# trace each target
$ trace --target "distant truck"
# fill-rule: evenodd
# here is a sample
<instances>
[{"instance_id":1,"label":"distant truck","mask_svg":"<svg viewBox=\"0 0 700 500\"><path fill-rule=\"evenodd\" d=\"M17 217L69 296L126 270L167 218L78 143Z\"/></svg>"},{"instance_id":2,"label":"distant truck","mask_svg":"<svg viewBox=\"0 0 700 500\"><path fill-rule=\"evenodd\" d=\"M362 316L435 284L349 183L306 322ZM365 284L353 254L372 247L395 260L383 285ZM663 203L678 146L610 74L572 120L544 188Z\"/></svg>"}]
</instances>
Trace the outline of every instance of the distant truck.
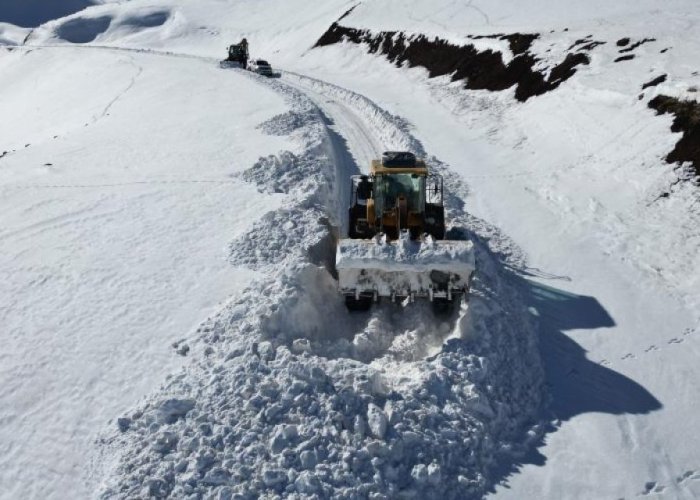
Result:
<instances>
[{"instance_id":1,"label":"distant truck","mask_svg":"<svg viewBox=\"0 0 700 500\"><path fill-rule=\"evenodd\" d=\"M249 62L248 67L249 70L264 76L270 77L274 76L272 68L269 63L265 60L261 59L254 59Z\"/></svg>"}]
</instances>

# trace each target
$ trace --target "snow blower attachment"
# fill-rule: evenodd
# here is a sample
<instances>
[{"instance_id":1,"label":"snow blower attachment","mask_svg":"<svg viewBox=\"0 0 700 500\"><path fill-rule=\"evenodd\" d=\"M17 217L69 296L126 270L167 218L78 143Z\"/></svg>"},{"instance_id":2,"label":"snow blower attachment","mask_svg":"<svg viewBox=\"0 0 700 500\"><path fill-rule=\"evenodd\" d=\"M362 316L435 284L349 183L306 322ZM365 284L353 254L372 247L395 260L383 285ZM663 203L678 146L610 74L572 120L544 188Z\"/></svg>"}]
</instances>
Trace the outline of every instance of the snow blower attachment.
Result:
<instances>
[{"instance_id":1,"label":"snow blower attachment","mask_svg":"<svg viewBox=\"0 0 700 500\"><path fill-rule=\"evenodd\" d=\"M220 67L225 68L239 68L246 69L249 56L248 49L248 42L244 37L239 44L233 44L228 47L228 55L226 59L220 62Z\"/></svg>"},{"instance_id":2,"label":"snow blower attachment","mask_svg":"<svg viewBox=\"0 0 700 500\"><path fill-rule=\"evenodd\" d=\"M432 302L436 311L446 311L468 294L471 278L475 268L473 245L470 241L445 241L445 226L442 176L430 172L424 162L408 152L385 152L380 160L372 160L370 175L352 176L352 203L349 209L348 237L340 240L337 248L336 261L340 289L349 310L366 310L382 297L403 301L424 298Z\"/></svg>"}]
</instances>

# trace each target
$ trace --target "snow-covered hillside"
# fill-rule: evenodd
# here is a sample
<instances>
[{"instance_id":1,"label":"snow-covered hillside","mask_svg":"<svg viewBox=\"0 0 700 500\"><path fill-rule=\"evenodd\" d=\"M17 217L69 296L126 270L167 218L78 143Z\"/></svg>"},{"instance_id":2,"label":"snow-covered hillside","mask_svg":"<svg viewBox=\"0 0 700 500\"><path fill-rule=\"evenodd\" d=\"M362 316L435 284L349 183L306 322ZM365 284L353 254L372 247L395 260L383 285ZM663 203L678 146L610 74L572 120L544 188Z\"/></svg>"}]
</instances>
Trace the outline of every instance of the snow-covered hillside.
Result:
<instances>
[{"instance_id":1,"label":"snow-covered hillside","mask_svg":"<svg viewBox=\"0 0 700 500\"><path fill-rule=\"evenodd\" d=\"M1 498L269 497L546 498L700 497L700 456L694 445L700 325L700 209L692 140L698 117L700 8L692 0L576 3L545 0L482 2L365 0L360 2L226 1L133 0L65 5L67 11L0 5L0 268L0 341L0 494ZM363 316L346 312L334 277L335 233L344 231L349 176L368 169L369 161L387 149L412 150L444 175L448 198L448 238L473 240L478 264L470 302L449 317L435 317L426 304L381 305ZM271 79L217 67L225 46L246 36L253 55L268 59L283 77ZM675 128L673 99L690 101L684 126ZM664 161L673 150L688 160L684 165ZM663 115L654 97L666 95Z\"/></svg>"}]
</instances>

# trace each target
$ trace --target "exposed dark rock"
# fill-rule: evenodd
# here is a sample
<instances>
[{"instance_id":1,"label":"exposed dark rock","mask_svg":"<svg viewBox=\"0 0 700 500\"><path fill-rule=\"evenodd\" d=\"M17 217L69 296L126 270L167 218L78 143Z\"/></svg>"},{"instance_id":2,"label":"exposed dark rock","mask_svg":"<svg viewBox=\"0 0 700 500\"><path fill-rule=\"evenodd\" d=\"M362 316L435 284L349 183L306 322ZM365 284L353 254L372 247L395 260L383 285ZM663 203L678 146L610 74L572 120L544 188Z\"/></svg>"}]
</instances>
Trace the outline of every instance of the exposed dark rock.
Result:
<instances>
[{"instance_id":1,"label":"exposed dark rock","mask_svg":"<svg viewBox=\"0 0 700 500\"><path fill-rule=\"evenodd\" d=\"M338 22L343 19L350 15L359 4L356 4L356 5L352 7L343 14L338 20Z\"/></svg>"},{"instance_id":2,"label":"exposed dark rock","mask_svg":"<svg viewBox=\"0 0 700 500\"><path fill-rule=\"evenodd\" d=\"M631 51L645 43L657 41L656 40L655 38L644 38L644 39L637 42L626 48L622 49L619 50L619 53L624 53L631 52Z\"/></svg>"},{"instance_id":3,"label":"exposed dark rock","mask_svg":"<svg viewBox=\"0 0 700 500\"><path fill-rule=\"evenodd\" d=\"M622 47L623 47L629 44L630 42L630 38L626 37L625 38L619 39L616 43L617 46Z\"/></svg>"},{"instance_id":4,"label":"exposed dark rock","mask_svg":"<svg viewBox=\"0 0 700 500\"><path fill-rule=\"evenodd\" d=\"M603 45L607 42L599 41L591 41L591 42L584 45L579 48L579 50L583 50L590 51L596 47L602 45Z\"/></svg>"},{"instance_id":5,"label":"exposed dark rock","mask_svg":"<svg viewBox=\"0 0 700 500\"><path fill-rule=\"evenodd\" d=\"M570 51L579 45L585 44L585 43L589 42L592 36L593 35L589 35L584 38L576 40L567 50Z\"/></svg>"},{"instance_id":6,"label":"exposed dark rock","mask_svg":"<svg viewBox=\"0 0 700 500\"><path fill-rule=\"evenodd\" d=\"M509 41L509 46L513 54L517 55L526 53L530 48L533 42L538 38L539 38L539 34L524 34L516 33L514 34L506 35L502 35L501 38Z\"/></svg>"},{"instance_id":7,"label":"exposed dark rock","mask_svg":"<svg viewBox=\"0 0 700 500\"><path fill-rule=\"evenodd\" d=\"M576 71L576 66L583 64L588 64L591 60L584 54L579 53L575 54L568 54L563 62L553 68L550 74L549 82L558 84L570 78Z\"/></svg>"},{"instance_id":8,"label":"exposed dark rock","mask_svg":"<svg viewBox=\"0 0 700 500\"><path fill-rule=\"evenodd\" d=\"M643 90L650 87L656 86L661 83L662 83L667 80L667 75L663 74L642 85L642 90Z\"/></svg>"},{"instance_id":9,"label":"exposed dark rock","mask_svg":"<svg viewBox=\"0 0 700 500\"><path fill-rule=\"evenodd\" d=\"M659 95L650 101L648 106L660 114L670 113L674 115L674 120L671 127L672 132L682 132L683 136L676 144L674 148L666 157L667 163L682 162L690 162L698 176L700 176L700 102L680 100L674 97Z\"/></svg>"},{"instance_id":10,"label":"exposed dark rock","mask_svg":"<svg viewBox=\"0 0 700 500\"><path fill-rule=\"evenodd\" d=\"M562 62L551 70L549 78L545 78L545 73L533 69L539 60L528 51L533 41L538 38L538 34L505 34L472 36L471 39L486 38L496 38L507 41L515 57L506 65L501 54L491 50L479 51L472 45L457 46L438 38L429 39L424 35L407 35L401 32L381 32L377 33L346 27L333 23L317 42L315 48L338 43L344 40L357 44L367 43L369 53L380 53L397 66L422 67L427 69L431 78L447 75L451 76L452 81L464 81L465 88L499 91L516 86L515 97L520 101L525 101L531 97L543 94L556 88L574 74L578 65L590 63L589 57L582 53L568 54Z\"/></svg>"},{"instance_id":11,"label":"exposed dark rock","mask_svg":"<svg viewBox=\"0 0 700 500\"><path fill-rule=\"evenodd\" d=\"M615 59L614 62L618 62L630 60L634 59L635 56L633 55L624 55L626 56L621 56Z\"/></svg>"}]
</instances>

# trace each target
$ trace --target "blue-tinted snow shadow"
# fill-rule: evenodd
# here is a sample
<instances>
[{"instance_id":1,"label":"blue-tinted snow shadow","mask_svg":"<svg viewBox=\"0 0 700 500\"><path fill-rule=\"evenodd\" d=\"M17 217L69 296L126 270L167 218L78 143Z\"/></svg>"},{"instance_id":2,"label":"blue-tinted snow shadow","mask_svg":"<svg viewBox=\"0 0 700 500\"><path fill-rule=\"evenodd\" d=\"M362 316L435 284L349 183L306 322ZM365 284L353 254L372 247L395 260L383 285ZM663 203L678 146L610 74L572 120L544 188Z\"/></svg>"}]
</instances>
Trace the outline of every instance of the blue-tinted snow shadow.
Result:
<instances>
[{"instance_id":1,"label":"blue-tinted snow shadow","mask_svg":"<svg viewBox=\"0 0 700 500\"><path fill-rule=\"evenodd\" d=\"M578 295L538 283L525 280L526 300L529 307L539 316L540 342L540 352L545 372L546 382L551 399L548 410L555 419L565 421L584 413L595 412L613 414L645 414L661 408L661 403L647 390L637 382L597 362L589 360L584 349L563 332L567 330L581 330L614 327L615 323L612 317L594 297Z\"/></svg>"},{"instance_id":2,"label":"blue-tinted snow shadow","mask_svg":"<svg viewBox=\"0 0 700 500\"><path fill-rule=\"evenodd\" d=\"M592 412L614 415L628 414L633 415L647 414L662 407L661 402L639 383L626 376L587 358L586 350L563 332L569 330L589 330L614 327L616 322L596 298L572 293L531 281L518 276L516 280L520 282L527 305L539 320L539 350L544 370L548 401L541 414L541 422L565 422L579 415ZM507 478L517 473L525 465L545 465L547 457L540 452L547 435L557 431L558 425L551 423L537 444L520 460L500 464L492 478L494 487L498 484L507 488ZM519 274L530 275L522 270Z\"/></svg>"},{"instance_id":3,"label":"blue-tinted snow shadow","mask_svg":"<svg viewBox=\"0 0 700 500\"><path fill-rule=\"evenodd\" d=\"M112 18L108 16L93 18L77 18L66 21L56 29L56 34L61 38L72 43L88 43L94 41L98 36L106 31L110 26Z\"/></svg>"},{"instance_id":4,"label":"blue-tinted snow shadow","mask_svg":"<svg viewBox=\"0 0 700 500\"><path fill-rule=\"evenodd\" d=\"M34 28L51 20L61 18L80 11L96 3L90 0L54 0L50 1L44 0L0 0L0 22L4 22L27 28Z\"/></svg>"}]
</instances>

